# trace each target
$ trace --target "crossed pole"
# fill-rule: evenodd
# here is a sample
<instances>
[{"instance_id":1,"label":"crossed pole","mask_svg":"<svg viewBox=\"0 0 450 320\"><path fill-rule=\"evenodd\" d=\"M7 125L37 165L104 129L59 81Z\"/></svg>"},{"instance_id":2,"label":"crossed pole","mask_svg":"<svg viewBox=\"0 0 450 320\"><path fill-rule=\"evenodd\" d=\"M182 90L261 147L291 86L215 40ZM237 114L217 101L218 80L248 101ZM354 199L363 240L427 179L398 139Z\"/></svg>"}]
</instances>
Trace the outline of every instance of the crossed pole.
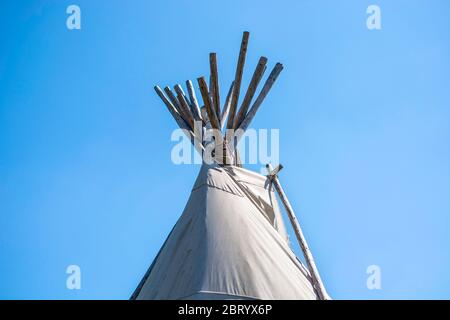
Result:
<instances>
[{"instance_id":1,"label":"crossed pole","mask_svg":"<svg viewBox=\"0 0 450 320\"><path fill-rule=\"evenodd\" d=\"M330 298L327 293L324 286L315 263L311 252L309 248L293 209L279 181L278 176L279 171L284 167L279 164L274 170L271 165L272 164L267 164L266 167L268 171L267 177L272 183L278 193L287 213L293 228L300 247L303 252L307 265L309 271L311 276L313 286L318 294L320 300L329 300Z\"/></svg>"}]
</instances>

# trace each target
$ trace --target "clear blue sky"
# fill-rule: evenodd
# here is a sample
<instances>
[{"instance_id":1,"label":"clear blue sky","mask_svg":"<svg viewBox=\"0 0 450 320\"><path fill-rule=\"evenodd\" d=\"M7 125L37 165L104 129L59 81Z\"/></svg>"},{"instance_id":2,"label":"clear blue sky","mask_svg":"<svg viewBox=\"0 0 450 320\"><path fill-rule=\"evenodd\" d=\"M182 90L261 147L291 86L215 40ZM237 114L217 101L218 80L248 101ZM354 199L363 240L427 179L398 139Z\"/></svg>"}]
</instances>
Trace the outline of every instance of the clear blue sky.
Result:
<instances>
[{"instance_id":1,"label":"clear blue sky","mask_svg":"<svg viewBox=\"0 0 450 320\"><path fill-rule=\"evenodd\" d=\"M449 204L450 88L450 1L443 1L207 1L28 1L0 1L0 298L128 299L183 209L200 166L194 165L174 166L170 159L174 122L152 89L153 84L170 85L208 73L208 52L217 51L222 91L226 90L233 77L242 31L251 32L244 84L248 82L259 55L268 56L270 67L279 60L286 67L257 115L254 128L280 128L282 173L281 179L302 224L329 293L336 299L450 298L450 208ZM66 27L66 6L75 3L82 8L82 30L69 31ZM366 28L366 7L372 3L381 6L382 30L372 32ZM82 269L82 290L66 290L66 266L77 263ZM382 272L382 290L366 289L366 267L379 264Z\"/></svg>"}]
</instances>

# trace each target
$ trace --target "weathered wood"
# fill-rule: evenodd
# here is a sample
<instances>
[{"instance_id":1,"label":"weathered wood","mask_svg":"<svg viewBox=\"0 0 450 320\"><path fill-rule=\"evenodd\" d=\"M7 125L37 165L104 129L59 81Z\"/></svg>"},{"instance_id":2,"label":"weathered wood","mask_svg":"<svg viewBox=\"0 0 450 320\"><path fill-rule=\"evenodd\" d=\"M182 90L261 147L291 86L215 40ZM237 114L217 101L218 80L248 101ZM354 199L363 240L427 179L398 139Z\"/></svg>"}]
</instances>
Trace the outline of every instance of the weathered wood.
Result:
<instances>
[{"instance_id":1,"label":"weathered wood","mask_svg":"<svg viewBox=\"0 0 450 320\"><path fill-rule=\"evenodd\" d=\"M201 111L202 117L204 121L205 125L204 127L207 129L211 129L212 128L211 123L208 116L207 112L206 107L202 106L204 107L201 107Z\"/></svg>"},{"instance_id":2,"label":"weathered wood","mask_svg":"<svg viewBox=\"0 0 450 320\"><path fill-rule=\"evenodd\" d=\"M283 64L277 63L266 81L257 98L242 122L239 127L239 129L242 129L242 132L245 132L256 114L257 111L273 85L283 68ZM240 137L238 137L239 142Z\"/></svg>"},{"instance_id":3,"label":"weathered wood","mask_svg":"<svg viewBox=\"0 0 450 320\"><path fill-rule=\"evenodd\" d=\"M197 120L203 120L201 114L200 107L199 107L194 88L192 82L189 80L187 80L186 83L187 88L189 97L190 99L193 115L196 121Z\"/></svg>"},{"instance_id":4,"label":"weathered wood","mask_svg":"<svg viewBox=\"0 0 450 320\"><path fill-rule=\"evenodd\" d=\"M262 78L266 65L267 61L267 57L261 57L256 67L246 93L243 101L234 122L233 128L236 129L238 128L245 117L249 106L259 83Z\"/></svg>"},{"instance_id":5,"label":"weathered wood","mask_svg":"<svg viewBox=\"0 0 450 320\"><path fill-rule=\"evenodd\" d=\"M181 86L178 84L174 86L175 91L176 91L179 104L185 115L187 119L186 119L188 124L190 125L193 130L194 126L194 122L195 120L190 109L190 107L187 100L183 90Z\"/></svg>"},{"instance_id":6,"label":"weathered wood","mask_svg":"<svg viewBox=\"0 0 450 320\"><path fill-rule=\"evenodd\" d=\"M183 96L185 101L186 101L188 107L187 110L189 110L191 114L192 113L191 109L191 105L189 100L184 92L184 91L180 84L176 84L174 87L175 92Z\"/></svg>"},{"instance_id":7,"label":"weathered wood","mask_svg":"<svg viewBox=\"0 0 450 320\"><path fill-rule=\"evenodd\" d=\"M183 90L179 84L175 84L174 88L177 95L178 104L179 104L182 111L186 118L186 122L193 128L194 128L194 122L195 120L190 107L189 103Z\"/></svg>"},{"instance_id":8,"label":"weathered wood","mask_svg":"<svg viewBox=\"0 0 450 320\"><path fill-rule=\"evenodd\" d=\"M154 86L155 91L164 103L171 114L181 129L190 130L189 126L188 125L179 113L173 104L165 95L159 86Z\"/></svg>"},{"instance_id":9,"label":"weathered wood","mask_svg":"<svg viewBox=\"0 0 450 320\"><path fill-rule=\"evenodd\" d=\"M178 125L180 129L182 129L185 134L190 138L191 142L199 153L202 154L204 148L201 141L200 137L196 137L194 133L189 126L181 116L169 99L164 95L164 93L159 86L154 86L154 89L158 95L164 103L174 119Z\"/></svg>"},{"instance_id":10,"label":"weathered wood","mask_svg":"<svg viewBox=\"0 0 450 320\"><path fill-rule=\"evenodd\" d=\"M234 81L233 81L228 92L223 109L222 110L220 125L221 123L221 131L223 128L227 117L229 112L231 100L231 96L234 86Z\"/></svg>"},{"instance_id":11,"label":"weathered wood","mask_svg":"<svg viewBox=\"0 0 450 320\"><path fill-rule=\"evenodd\" d=\"M219 84L218 77L217 58L216 53L210 53L209 60L210 58L210 74L211 78L210 90L212 94L212 100L215 111L217 116L221 115L220 108L220 101ZM220 123L220 118L219 121Z\"/></svg>"},{"instance_id":12,"label":"weathered wood","mask_svg":"<svg viewBox=\"0 0 450 320\"><path fill-rule=\"evenodd\" d=\"M214 93L213 92L212 78L210 74L209 81L209 85L208 89L209 95L211 106L215 111L215 108L213 98ZM220 127L220 120L218 116L219 124Z\"/></svg>"},{"instance_id":13,"label":"weathered wood","mask_svg":"<svg viewBox=\"0 0 450 320\"><path fill-rule=\"evenodd\" d=\"M165 92L170 101L178 112L184 117L182 110L180 107L179 103L177 99L173 93L170 87L168 86L167 85L164 89Z\"/></svg>"},{"instance_id":14,"label":"weathered wood","mask_svg":"<svg viewBox=\"0 0 450 320\"><path fill-rule=\"evenodd\" d=\"M165 90L167 96L172 104L178 112L184 121L185 122L188 124L189 129L193 131L193 127L190 126L191 124L190 120L189 122L189 117L185 110L181 105L177 98L169 86L167 86L164 88L164 92Z\"/></svg>"},{"instance_id":15,"label":"weathered wood","mask_svg":"<svg viewBox=\"0 0 450 320\"><path fill-rule=\"evenodd\" d=\"M211 106L215 109L213 105L213 93L212 78L210 74L209 79L208 90L210 99L211 101Z\"/></svg>"},{"instance_id":16,"label":"weathered wood","mask_svg":"<svg viewBox=\"0 0 450 320\"><path fill-rule=\"evenodd\" d=\"M281 167L274 170L270 164L267 164L266 167L268 171L268 177L272 183L278 193L281 200L285 208L293 228L300 247L304 255L308 269L310 273L313 285L321 300L328 300L329 298L322 281L312 255L305 238L299 223L292 207L279 181L277 174Z\"/></svg>"},{"instance_id":17,"label":"weathered wood","mask_svg":"<svg viewBox=\"0 0 450 320\"><path fill-rule=\"evenodd\" d=\"M249 36L249 32L245 31L243 34L237 66L235 76L233 93L232 94L230 109L227 122L227 129L233 129L235 115L239 97L241 83L242 79L242 75L245 62L248 43Z\"/></svg>"},{"instance_id":18,"label":"weathered wood","mask_svg":"<svg viewBox=\"0 0 450 320\"><path fill-rule=\"evenodd\" d=\"M214 109L211 104L211 100L209 96L209 93L207 85L204 77L197 78L200 89L205 107L207 111L208 116L211 123L212 128L215 129L219 130L220 127L219 124L218 118L216 114Z\"/></svg>"}]
</instances>

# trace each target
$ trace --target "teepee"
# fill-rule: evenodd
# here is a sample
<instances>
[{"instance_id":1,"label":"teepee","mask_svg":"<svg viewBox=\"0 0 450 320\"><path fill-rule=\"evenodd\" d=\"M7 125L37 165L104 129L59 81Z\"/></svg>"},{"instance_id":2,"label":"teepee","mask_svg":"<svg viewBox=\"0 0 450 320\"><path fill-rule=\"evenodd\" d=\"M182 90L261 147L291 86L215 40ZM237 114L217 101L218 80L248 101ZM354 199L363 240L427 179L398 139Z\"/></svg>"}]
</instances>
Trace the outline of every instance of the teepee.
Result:
<instances>
[{"instance_id":1,"label":"teepee","mask_svg":"<svg viewBox=\"0 0 450 320\"><path fill-rule=\"evenodd\" d=\"M260 58L239 109L238 106L239 95L249 36L249 32L244 32L239 54L235 77L221 109L216 54L210 53L210 76L209 87L204 77L197 78L204 106L200 107L192 82L186 81L188 98L180 85L174 85L174 93L169 86L162 90L156 85L155 90L166 106L178 125L190 139L195 148L203 157L203 164L193 187L185 209L130 299L306 299L323 300L329 298L326 292L294 212L281 186L277 175L282 166L273 169L269 164L267 176L243 169L236 146L283 68L282 64L277 62L252 105L253 97L266 69L267 57ZM297 257L290 246L275 190L283 204L305 258L306 267ZM205 136L213 137L210 142ZM208 136L207 131L215 131Z\"/></svg>"}]
</instances>

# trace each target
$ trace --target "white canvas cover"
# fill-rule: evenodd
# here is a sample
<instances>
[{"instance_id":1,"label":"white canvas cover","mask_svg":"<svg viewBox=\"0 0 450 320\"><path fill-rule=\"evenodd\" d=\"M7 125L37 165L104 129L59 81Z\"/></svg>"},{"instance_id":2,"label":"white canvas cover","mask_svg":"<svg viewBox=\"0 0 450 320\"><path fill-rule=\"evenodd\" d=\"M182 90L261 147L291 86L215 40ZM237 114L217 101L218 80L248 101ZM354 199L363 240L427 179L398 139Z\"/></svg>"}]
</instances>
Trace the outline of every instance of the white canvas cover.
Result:
<instances>
[{"instance_id":1,"label":"white canvas cover","mask_svg":"<svg viewBox=\"0 0 450 320\"><path fill-rule=\"evenodd\" d=\"M318 299L310 283L308 274L289 246L286 231L275 195L266 177L239 167L231 166L203 165L201 169L183 213L133 295L131 299Z\"/></svg>"}]
</instances>

